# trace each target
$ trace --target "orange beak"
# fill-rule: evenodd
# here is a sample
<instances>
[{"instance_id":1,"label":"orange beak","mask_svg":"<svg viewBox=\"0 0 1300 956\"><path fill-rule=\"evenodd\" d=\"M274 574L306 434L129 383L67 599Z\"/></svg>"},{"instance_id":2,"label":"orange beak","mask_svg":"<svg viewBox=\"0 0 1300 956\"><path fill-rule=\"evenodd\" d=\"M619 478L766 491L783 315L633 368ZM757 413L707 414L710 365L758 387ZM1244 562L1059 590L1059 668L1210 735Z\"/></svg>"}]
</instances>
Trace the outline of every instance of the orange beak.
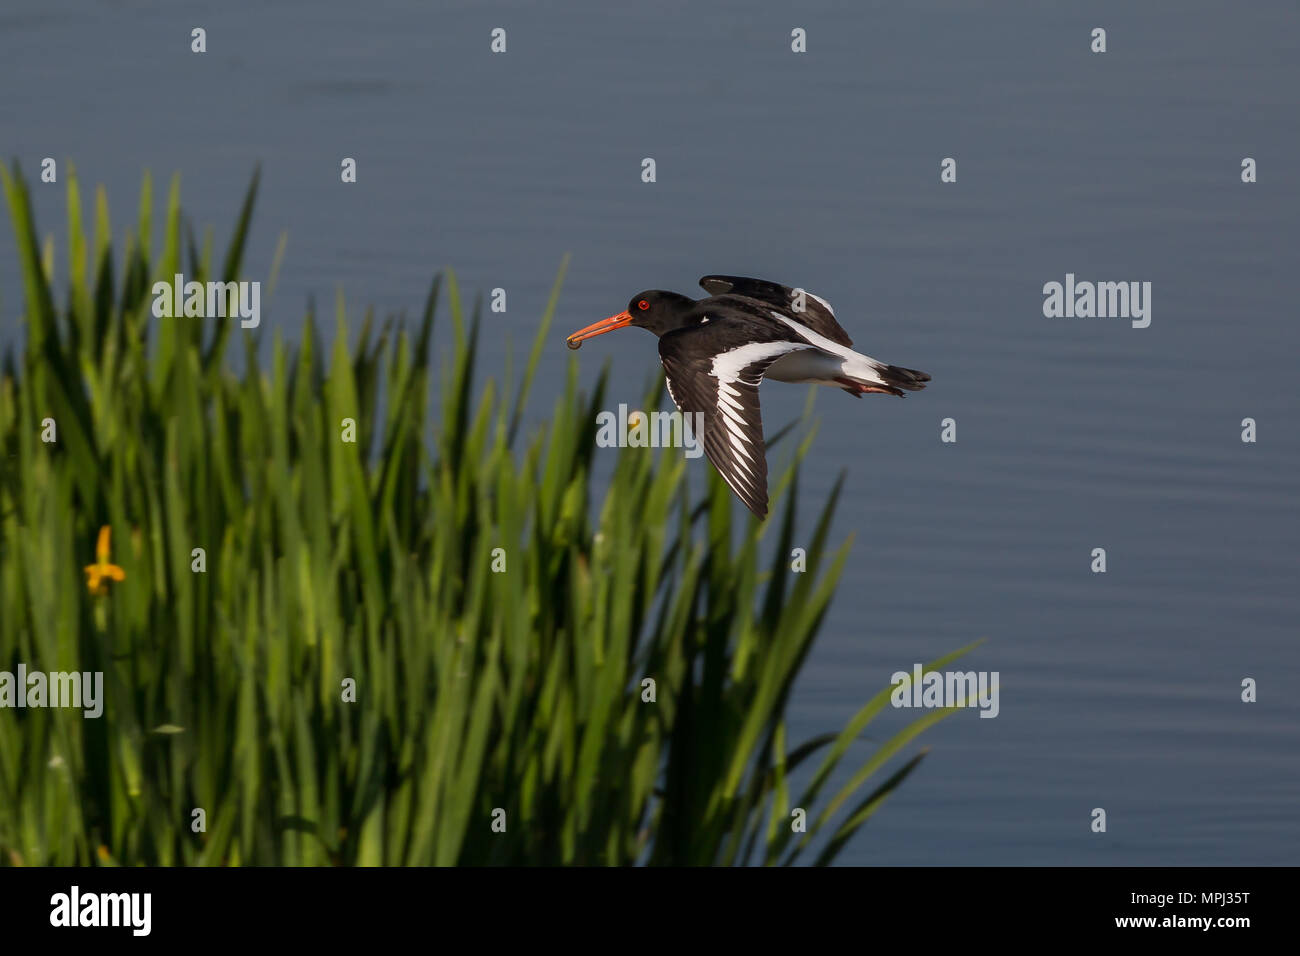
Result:
<instances>
[{"instance_id":1,"label":"orange beak","mask_svg":"<svg viewBox=\"0 0 1300 956\"><path fill-rule=\"evenodd\" d=\"M571 349L579 349L583 340L620 328L628 326L632 321L633 317L629 312L624 311L578 330L567 337L566 344Z\"/></svg>"}]
</instances>

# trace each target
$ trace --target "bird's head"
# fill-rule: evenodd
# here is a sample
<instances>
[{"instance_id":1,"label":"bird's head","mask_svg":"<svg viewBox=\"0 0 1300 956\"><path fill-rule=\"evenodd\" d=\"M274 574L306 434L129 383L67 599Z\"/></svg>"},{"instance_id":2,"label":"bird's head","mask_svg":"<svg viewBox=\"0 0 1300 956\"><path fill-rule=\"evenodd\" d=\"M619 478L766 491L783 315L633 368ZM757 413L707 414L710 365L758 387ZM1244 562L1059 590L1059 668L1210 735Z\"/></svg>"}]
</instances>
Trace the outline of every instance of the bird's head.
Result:
<instances>
[{"instance_id":1,"label":"bird's head","mask_svg":"<svg viewBox=\"0 0 1300 956\"><path fill-rule=\"evenodd\" d=\"M626 310L578 330L567 337L566 343L571 350L579 348L583 340L630 325L644 328L659 336L682 326L688 311L696 305L695 300L672 292L657 290L650 290L639 293L631 299Z\"/></svg>"}]
</instances>

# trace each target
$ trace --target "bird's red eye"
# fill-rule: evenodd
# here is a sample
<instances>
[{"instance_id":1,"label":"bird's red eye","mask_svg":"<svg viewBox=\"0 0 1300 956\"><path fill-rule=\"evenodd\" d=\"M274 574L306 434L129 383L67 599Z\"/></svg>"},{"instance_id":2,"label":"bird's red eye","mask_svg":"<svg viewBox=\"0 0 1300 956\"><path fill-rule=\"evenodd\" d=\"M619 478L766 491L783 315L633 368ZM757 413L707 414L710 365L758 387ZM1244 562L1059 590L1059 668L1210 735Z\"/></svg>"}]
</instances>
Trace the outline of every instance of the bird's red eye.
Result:
<instances>
[{"instance_id":1,"label":"bird's red eye","mask_svg":"<svg viewBox=\"0 0 1300 956\"><path fill-rule=\"evenodd\" d=\"M647 300L640 300L637 305L640 310L644 311L649 309L649 304Z\"/></svg>"}]
</instances>

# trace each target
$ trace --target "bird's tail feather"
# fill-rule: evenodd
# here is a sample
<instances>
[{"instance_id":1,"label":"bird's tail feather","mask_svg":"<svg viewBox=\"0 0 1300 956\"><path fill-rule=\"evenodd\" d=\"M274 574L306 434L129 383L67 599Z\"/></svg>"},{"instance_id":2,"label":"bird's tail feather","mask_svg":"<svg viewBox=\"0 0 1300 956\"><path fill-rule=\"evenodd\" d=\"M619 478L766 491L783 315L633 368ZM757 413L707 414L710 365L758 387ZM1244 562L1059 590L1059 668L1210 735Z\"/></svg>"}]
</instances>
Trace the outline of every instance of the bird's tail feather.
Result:
<instances>
[{"instance_id":1,"label":"bird's tail feather","mask_svg":"<svg viewBox=\"0 0 1300 956\"><path fill-rule=\"evenodd\" d=\"M926 388L925 384L931 380L931 375L915 370L893 365L885 365L877 368L877 373L885 384L893 387L910 391L914 391Z\"/></svg>"},{"instance_id":2,"label":"bird's tail feather","mask_svg":"<svg viewBox=\"0 0 1300 956\"><path fill-rule=\"evenodd\" d=\"M872 361L870 374L855 374L850 377L842 377L835 379L845 391L857 397L870 393L882 393L903 397L905 392L923 389L932 376L919 371Z\"/></svg>"}]
</instances>

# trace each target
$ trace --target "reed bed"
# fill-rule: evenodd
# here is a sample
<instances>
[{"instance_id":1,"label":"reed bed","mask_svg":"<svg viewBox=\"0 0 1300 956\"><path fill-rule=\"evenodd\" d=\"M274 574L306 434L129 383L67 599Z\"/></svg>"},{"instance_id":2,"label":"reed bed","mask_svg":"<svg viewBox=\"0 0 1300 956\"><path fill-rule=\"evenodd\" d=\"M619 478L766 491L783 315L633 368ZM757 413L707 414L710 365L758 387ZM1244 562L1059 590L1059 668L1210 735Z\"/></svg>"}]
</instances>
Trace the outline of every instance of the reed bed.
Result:
<instances>
[{"instance_id":1,"label":"reed bed","mask_svg":"<svg viewBox=\"0 0 1300 956\"><path fill-rule=\"evenodd\" d=\"M254 176L220 267L187 229L173 179L153 248L153 186L146 175L135 224L114 249L105 191L97 190L88 229L75 172L67 174L66 275L57 283L53 240L41 244L21 172L0 167L23 275L21 332L0 363L0 670L103 672L105 711L95 720L69 708L0 709L0 864L207 865L709 864L830 862L922 758L912 741L949 711L933 711L880 743L858 767L840 766L889 698L884 687L839 730L792 745L785 730L789 695L825 615L851 542L831 542L835 495L808 528L795 515L800 447L774 486L774 515L766 525L748 518L713 472L701 497L689 495L681 453L632 448L618 453L609 482L592 480L605 379L584 395L572 360L546 425L525 429L524 408L561 290L558 278L521 375L478 380L479 316L468 321L453 276L435 282L418 320L350 323L340 299L328 344L310 313L296 345L242 330L235 320L153 318L153 281L239 279L258 184ZM452 343L434 370L434 313L450 321ZM121 574L89 582L85 568L101 558ZM793 547L807 548L807 571L791 572ZM107 555L95 554L102 527L110 529ZM806 831L791 827L795 807L806 811ZM343 441L346 418L355 422L356 442ZM643 406L658 407L658 381Z\"/></svg>"}]
</instances>

